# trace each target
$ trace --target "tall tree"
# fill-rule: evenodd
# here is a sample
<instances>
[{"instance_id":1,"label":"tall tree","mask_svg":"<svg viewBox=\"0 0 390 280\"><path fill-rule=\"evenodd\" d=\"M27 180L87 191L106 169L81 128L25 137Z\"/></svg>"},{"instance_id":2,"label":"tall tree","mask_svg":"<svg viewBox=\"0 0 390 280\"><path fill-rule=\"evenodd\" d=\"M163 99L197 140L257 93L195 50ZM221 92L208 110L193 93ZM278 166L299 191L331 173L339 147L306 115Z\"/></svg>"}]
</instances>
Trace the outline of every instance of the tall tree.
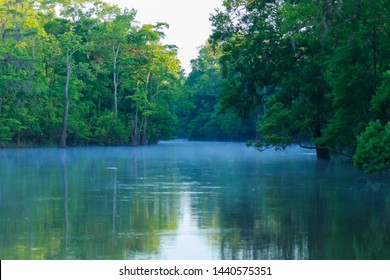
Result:
<instances>
[{"instance_id":1,"label":"tall tree","mask_svg":"<svg viewBox=\"0 0 390 280\"><path fill-rule=\"evenodd\" d=\"M132 102L133 111L131 115L131 129L129 141L130 145L144 145L149 142L154 143L161 133L162 126L156 124L162 119L166 118L164 122L169 122L173 121L174 115L168 111L170 106L165 107L177 93L177 87L180 85L183 75L177 56L177 51L176 46L162 44L161 39L164 35L163 31L168 25L164 23L158 23L155 25L145 25L136 33L132 39L135 44L132 50L133 55L135 55L133 63L136 70L131 75L132 83L135 88L128 97ZM149 122L152 118L154 124L152 127ZM156 118L157 114L161 117Z\"/></svg>"},{"instance_id":2,"label":"tall tree","mask_svg":"<svg viewBox=\"0 0 390 280\"><path fill-rule=\"evenodd\" d=\"M120 57L129 42L127 42L127 38L131 32L135 29L133 22L136 14L135 10L127 10L122 11L116 6L103 5L103 9L100 12L105 20L102 27L103 27L101 39L102 41L102 47L105 48L107 44L109 49L110 49L112 65L113 87L113 93L114 101L113 108L115 121L118 117L118 92L120 80L120 72L122 67L120 64Z\"/></svg>"},{"instance_id":3,"label":"tall tree","mask_svg":"<svg viewBox=\"0 0 390 280\"><path fill-rule=\"evenodd\" d=\"M326 119L328 104L327 97L328 89L324 80L322 64L327 53L325 29L320 23L328 21L327 3L323 3L323 8L310 2L270 1L224 1L224 11L218 11L212 18L214 29L211 39L216 44L222 44L223 54L221 58L222 70L227 80L228 89L224 95L224 106L236 108L242 116L256 119L256 123L260 126L260 138L255 145L259 150L271 147L283 148L294 143L304 146L309 142L313 143L317 138L321 137ZM318 158L329 158L329 153L325 147L316 145L317 154ZM318 31L313 26L319 27Z\"/></svg>"},{"instance_id":4,"label":"tall tree","mask_svg":"<svg viewBox=\"0 0 390 280\"><path fill-rule=\"evenodd\" d=\"M61 48L65 62L66 71L66 75L64 89L64 108L63 115L61 132L58 147L62 148L66 147L66 143L68 124L68 117L70 100L69 97L69 86L73 69L73 56L76 52L81 50L83 47L81 43L81 38L77 35L70 31L59 36L59 40L60 42Z\"/></svg>"},{"instance_id":5,"label":"tall tree","mask_svg":"<svg viewBox=\"0 0 390 280\"><path fill-rule=\"evenodd\" d=\"M335 18L335 28L333 32L333 43L335 47L327 62L327 79L332 91L332 104L334 113L326 130L325 139L339 149L344 149L353 154L356 148L357 137L374 117L370 108L370 104L383 80L383 74L388 68L390 62L388 50L389 46L389 21L388 16L390 1L367 1L363 3L359 1L343 1L340 11Z\"/></svg>"},{"instance_id":6,"label":"tall tree","mask_svg":"<svg viewBox=\"0 0 390 280\"><path fill-rule=\"evenodd\" d=\"M1 62L0 71L0 141L15 141L20 145L26 137L30 137L34 138L38 134L40 129L37 116L33 116L29 113L34 110L41 97L39 94L45 90L45 83L42 74L42 43L45 33L40 22L41 16L35 8L32 2L28 1L19 0L17 1L1 1L0 4L0 58Z\"/></svg>"}]
</instances>

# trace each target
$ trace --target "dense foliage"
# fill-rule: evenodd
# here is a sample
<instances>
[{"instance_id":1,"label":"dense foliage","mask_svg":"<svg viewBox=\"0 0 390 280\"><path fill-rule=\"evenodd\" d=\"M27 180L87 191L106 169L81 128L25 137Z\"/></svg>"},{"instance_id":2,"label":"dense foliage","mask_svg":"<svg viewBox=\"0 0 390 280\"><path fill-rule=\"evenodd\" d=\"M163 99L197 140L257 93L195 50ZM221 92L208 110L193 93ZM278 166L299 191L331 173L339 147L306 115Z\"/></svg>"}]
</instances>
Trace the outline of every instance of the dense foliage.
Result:
<instances>
[{"instance_id":1,"label":"dense foliage","mask_svg":"<svg viewBox=\"0 0 390 280\"><path fill-rule=\"evenodd\" d=\"M177 119L172 109L180 94L179 89L183 82L183 74L176 56L177 50L175 46L162 44L163 32L167 25L162 23L139 26L134 20L136 12L132 10L123 10L99 1L52 1L0 0L0 35L1 39L0 52L0 142L3 146L14 145L47 145L58 144L58 146L96 144L107 145L126 144L137 145L155 142L162 137L167 138L172 137L172 131Z\"/></svg>"},{"instance_id":2,"label":"dense foliage","mask_svg":"<svg viewBox=\"0 0 390 280\"><path fill-rule=\"evenodd\" d=\"M48 145L116 145L121 144L140 145L155 143L161 138L182 137L197 140L252 140L247 143L261 150L271 148L282 149L293 144L316 150L318 158L329 159L332 154L341 154L353 158L355 165L369 173L389 170L390 71L390 0L224 0L222 8L215 11L210 18L213 31L207 43L199 49L199 56L192 61L192 72L185 78L178 62L176 46L161 43L167 23L140 26L135 20L135 10L123 10L99 1L75 0L50 1L0 0L0 142L1 146Z\"/></svg>"},{"instance_id":3,"label":"dense foliage","mask_svg":"<svg viewBox=\"0 0 390 280\"><path fill-rule=\"evenodd\" d=\"M244 119L239 117L237 113L229 106L225 106L221 100L221 96L225 90L225 83L221 75L221 70L218 61L220 53L208 44L200 48L198 57L192 61L192 70L186 80L185 87L187 107L181 110L181 119L178 132L182 134L187 138L193 140L247 140L255 135L255 122L249 118Z\"/></svg>"},{"instance_id":4,"label":"dense foliage","mask_svg":"<svg viewBox=\"0 0 390 280\"><path fill-rule=\"evenodd\" d=\"M220 98L224 106L233 109L242 117L252 115L258 125L261 138L251 144L261 150L271 147L282 148L294 144L316 149L318 158L329 158L331 153L336 153L354 157L356 166L369 172L388 170L390 157L387 150L390 145L387 135L390 118L388 111L390 86L389 81L390 53L390 1L335 0L331 1L315 0L298 1L262 0L223 0L223 9L217 10L212 17L213 31L210 42L221 49L220 66L226 84Z\"/></svg>"}]
</instances>

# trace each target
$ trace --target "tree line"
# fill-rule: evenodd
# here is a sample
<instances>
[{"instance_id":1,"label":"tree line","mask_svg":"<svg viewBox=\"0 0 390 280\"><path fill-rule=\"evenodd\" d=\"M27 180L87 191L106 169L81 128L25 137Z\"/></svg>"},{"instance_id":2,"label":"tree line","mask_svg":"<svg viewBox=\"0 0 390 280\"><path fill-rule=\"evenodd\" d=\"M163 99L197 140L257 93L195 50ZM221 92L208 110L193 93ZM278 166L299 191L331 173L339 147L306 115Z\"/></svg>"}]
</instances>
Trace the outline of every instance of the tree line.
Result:
<instances>
[{"instance_id":1,"label":"tree line","mask_svg":"<svg viewBox=\"0 0 390 280\"><path fill-rule=\"evenodd\" d=\"M193 61L194 69L186 81L194 92L201 91L204 95L195 94L191 98L202 107L213 99L214 108L208 110L210 129L216 121L219 128L229 128L233 134L239 129L255 127L257 132L247 144L261 150L270 148L283 149L292 144L315 150L318 158L329 159L332 154L343 155L352 158L357 167L368 172L378 172L390 169L390 19L390 0L366 1L354 0L228 0L211 17L213 32L197 59ZM227 115L235 115L235 124L226 127ZM197 118L203 118L198 114L188 127L197 126ZM237 119L245 120L245 125L240 124ZM207 131L214 133L219 130L213 128ZM219 116L224 116L223 120L218 120ZM194 87L192 80L197 80ZM213 89L207 90L207 85Z\"/></svg>"},{"instance_id":2,"label":"tree line","mask_svg":"<svg viewBox=\"0 0 390 280\"><path fill-rule=\"evenodd\" d=\"M390 168L390 19L390 0L228 0L210 16L212 33L204 46L200 47L198 57L192 60L192 71L186 78L177 58L177 46L163 44L161 40L168 25L163 23L141 25L135 21L136 10L123 10L101 1L75 0L0 0L0 142L1 146L50 145L142 145L156 143L161 139L183 137L195 140L249 140L247 144L261 150L270 148L283 149L292 144L315 150L318 158L329 159L332 153L351 157L357 167L368 172L381 172Z\"/></svg>"},{"instance_id":3,"label":"tree line","mask_svg":"<svg viewBox=\"0 0 390 280\"><path fill-rule=\"evenodd\" d=\"M173 45L163 45L161 40L168 25L163 23L140 25L135 21L136 10L123 10L101 1L71 0L56 1L0 0L0 61L0 142L3 146L48 145L56 144L60 147L71 145L113 145L120 144L141 145L155 142L162 137L172 137L174 124L178 121L175 112L180 94L179 90L185 79L177 57L177 47Z\"/></svg>"}]
</instances>

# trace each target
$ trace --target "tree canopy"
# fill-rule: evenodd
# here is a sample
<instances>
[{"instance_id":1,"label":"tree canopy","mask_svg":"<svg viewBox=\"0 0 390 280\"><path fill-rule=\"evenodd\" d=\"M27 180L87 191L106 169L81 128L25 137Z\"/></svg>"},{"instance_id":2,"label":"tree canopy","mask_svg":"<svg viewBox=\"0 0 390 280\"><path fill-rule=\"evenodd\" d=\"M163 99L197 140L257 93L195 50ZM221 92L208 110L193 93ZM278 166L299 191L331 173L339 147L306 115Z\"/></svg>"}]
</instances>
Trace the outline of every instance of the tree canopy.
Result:
<instances>
[{"instance_id":1,"label":"tree canopy","mask_svg":"<svg viewBox=\"0 0 390 280\"><path fill-rule=\"evenodd\" d=\"M390 146L389 139L385 137L390 119L387 106L389 102L389 92L388 73L390 64L389 15L390 4L388 0L364 2L360 0L330 1L311 0L301 1L229 0L223 2L223 8L216 11L212 16L213 33L210 37L211 44L221 49L220 65L226 88L221 95L222 104L228 108L233 108L242 118L251 115L256 120L260 138L249 143L261 150L272 147L283 148L293 144L316 149L318 158L328 158L334 153L354 157L356 166L367 171L383 171L387 169L389 159L385 147ZM366 137L375 142L382 142L380 146L371 144ZM377 168L365 168L381 161Z\"/></svg>"},{"instance_id":2,"label":"tree canopy","mask_svg":"<svg viewBox=\"0 0 390 280\"><path fill-rule=\"evenodd\" d=\"M261 150L270 148L283 149L291 145L295 145L316 150L318 159L329 159L334 155L349 156L357 167L368 172L381 172L389 169L390 73L390 0L224 0L222 8L216 10L210 17L212 33L205 45L200 47L198 57L192 60L192 71L186 78L180 66L176 46L163 44L164 32L169 26L166 22L141 25L135 21L136 11L118 8L101 1L75 0L58 1L0 0L0 146L52 145L141 145L156 143L161 139L184 137L195 140L250 140L247 144Z\"/></svg>"},{"instance_id":3,"label":"tree canopy","mask_svg":"<svg viewBox=\"0 0 390 280\"><path fill-rule=\"evenodd\" d=\"M4 0L0 1L0 32L1 36L0 55L1 64L0 73L0 142L3 146L50 145L57 143L61 148L70 145L89 145L93 144L106 145L128 144L137 145L155 142L159 139L172 137L173 128L177 120L172 108L176 99L180 96L179 88L184 78L177 55L177 50L175 46L163 44L161 40L168 25L164 23L141 25L135 22L136 10L123 10L101 1L49 1Z\"/></svg>"}]
</instances>

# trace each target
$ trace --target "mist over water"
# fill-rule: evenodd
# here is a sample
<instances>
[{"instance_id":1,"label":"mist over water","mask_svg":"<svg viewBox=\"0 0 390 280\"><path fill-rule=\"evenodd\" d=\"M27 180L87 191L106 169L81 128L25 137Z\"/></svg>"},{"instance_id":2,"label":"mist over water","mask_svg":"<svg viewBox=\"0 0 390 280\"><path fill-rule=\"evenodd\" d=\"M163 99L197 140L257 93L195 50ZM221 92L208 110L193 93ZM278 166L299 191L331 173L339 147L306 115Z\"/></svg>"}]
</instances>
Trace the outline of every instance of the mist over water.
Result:
<instances>
[{"instance_id":1,"label":"mist over water","mask_svg":"<svg viewBox=\"0 0 390 280\"><path fill-rule=\"evenodd\" d=\"M387 177L369 179L344 160L318 161L311 151L294 148L283 151L270 150L260 153L242 143L170 141L147 147L98 147L57 149L47 148L0 151L0 259L390 259L390 194Z\"/></svg>"}]
</instances>

